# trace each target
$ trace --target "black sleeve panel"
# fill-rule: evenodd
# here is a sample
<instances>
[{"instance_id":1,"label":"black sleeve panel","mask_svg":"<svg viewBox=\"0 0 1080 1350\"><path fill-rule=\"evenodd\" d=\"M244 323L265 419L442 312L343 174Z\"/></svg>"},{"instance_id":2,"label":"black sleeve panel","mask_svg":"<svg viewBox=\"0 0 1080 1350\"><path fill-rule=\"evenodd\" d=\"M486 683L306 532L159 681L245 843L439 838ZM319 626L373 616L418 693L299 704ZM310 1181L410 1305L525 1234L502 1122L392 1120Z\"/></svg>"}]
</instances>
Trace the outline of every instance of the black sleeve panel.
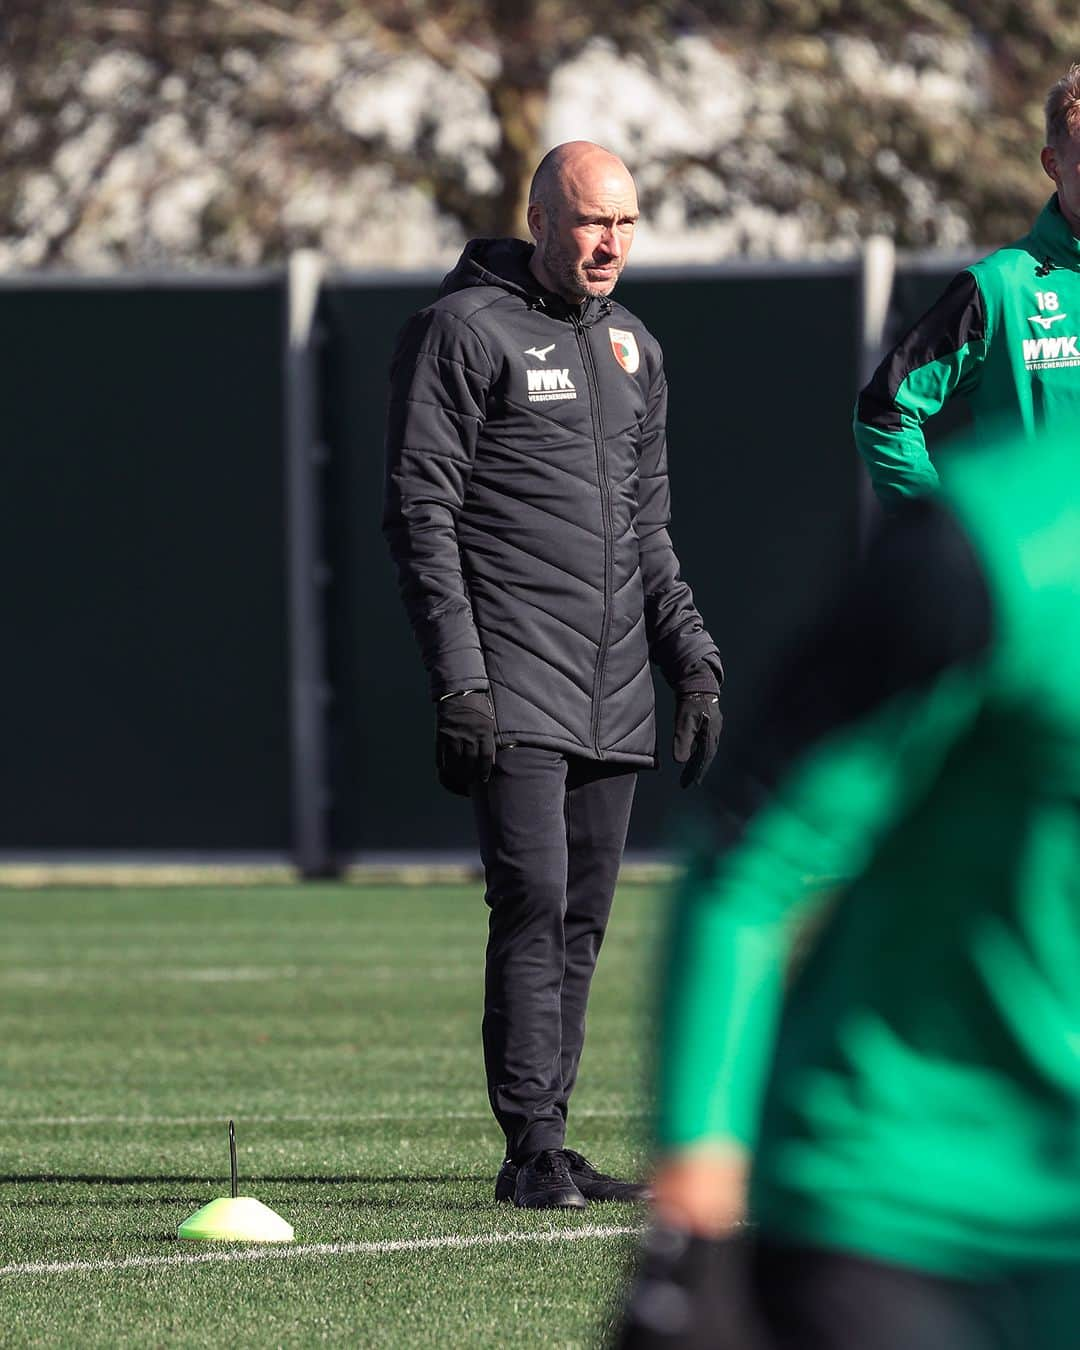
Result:
<instances>
[{"instance_id":1,"label":"black sleeve panel","mask_svg":"<svg viewBox=\"0 0 1080 1350\"><path fill-rule=\"evenodd\" d=\"M857 417L859 421L882 430L898 431L902 428L901 414L896 402L897 393L908 376L915 370L956 353L965 346L984 339L986 334L986 313L984 300L972 273L964 270L954 278L939 299L913 326L885 357L858 398Z\"/></svg>"},{"instance_id":2,"label":"black sleeve panel","mask_svg":"<svg viewBox=\"0 0 1080 1350\"><path fill-rule=\"evenodd\" d=\"M862 565L838 602L818 624L793 643L751 722L730 740L721 772L714 777L711 793L727 843L766 800L790 763L825 735L861 718L896 695L925 685L954 665L974 660L989 648L992 638L992 604L982 569L965 533L952 515L932 498L911 500L883 523Z\"/></svg>"}]
</instances>

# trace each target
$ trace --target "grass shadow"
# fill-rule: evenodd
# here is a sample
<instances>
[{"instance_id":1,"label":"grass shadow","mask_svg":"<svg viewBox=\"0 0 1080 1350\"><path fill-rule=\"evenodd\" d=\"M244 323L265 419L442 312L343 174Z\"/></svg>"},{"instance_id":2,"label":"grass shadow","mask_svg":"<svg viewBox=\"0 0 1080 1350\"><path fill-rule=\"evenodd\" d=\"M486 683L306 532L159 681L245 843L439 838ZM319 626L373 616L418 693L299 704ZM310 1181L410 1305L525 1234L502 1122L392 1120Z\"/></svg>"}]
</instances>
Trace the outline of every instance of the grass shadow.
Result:
<instances>
[{"instance_id":1,"label":"grass shadow","mask_svg":"<svg viewBox=\"0 0 1080 1350\"><path fill-rule=\"evenodd\" d=\"M368 1184L428 1184L435 1185L492 1181L493 1177L462 1174L400 1174L380 1175L355 1173L340 1175L301 1174L295 1175L267 1174L242 1176L242 1184L299 1184L322 1185ZM221 1176L159 1174L155 1175L128 1175L85 1173L52 1174L46 1173L0 1173L0 1184L27 1185L54 1184L130 1185L173 1184L222 1184Z\"/></svg>"}]
</instances>

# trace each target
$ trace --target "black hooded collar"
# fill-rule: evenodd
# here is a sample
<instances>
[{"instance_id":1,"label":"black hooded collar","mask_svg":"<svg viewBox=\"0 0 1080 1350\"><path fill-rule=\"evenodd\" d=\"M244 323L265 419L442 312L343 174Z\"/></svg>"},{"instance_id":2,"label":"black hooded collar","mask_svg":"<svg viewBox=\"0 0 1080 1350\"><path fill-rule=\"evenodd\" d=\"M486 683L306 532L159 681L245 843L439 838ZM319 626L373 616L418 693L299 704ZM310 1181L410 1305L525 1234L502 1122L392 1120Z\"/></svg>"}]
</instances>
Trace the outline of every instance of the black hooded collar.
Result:
<instances>
[{"instance_id":1,"label":"black hooded collar","mask_svg":"<svg viewBox=\"0 0 1080 1350\"><path fill-rule=\"evenodd\" d=\"M497 286L520 297L530 308L541 310L558 319L569 320L575 318L585 326L589 326L611 313L612 303L607 297L588 297L578 306L542 286L528 267L535 247L523 240L512 238L476 238L467 243L456 265L444 278L439 291L440 298L474 286Z\"/></svg>"}]
</instances>

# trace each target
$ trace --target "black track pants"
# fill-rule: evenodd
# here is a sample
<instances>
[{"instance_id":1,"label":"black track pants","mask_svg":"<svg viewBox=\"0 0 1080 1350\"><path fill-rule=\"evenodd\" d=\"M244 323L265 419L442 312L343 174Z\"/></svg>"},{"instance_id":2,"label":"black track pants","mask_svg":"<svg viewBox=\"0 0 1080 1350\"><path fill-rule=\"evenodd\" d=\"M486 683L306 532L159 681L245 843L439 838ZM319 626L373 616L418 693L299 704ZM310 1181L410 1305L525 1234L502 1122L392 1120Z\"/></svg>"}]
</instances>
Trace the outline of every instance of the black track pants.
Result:
<instances>
[{"instance_id":1,"label":"black track pants","mask_svg":"<svg viewBox=\"0 0 1080 1350\"><path fill-rule=\"evenodd\" d=\"M633 1299L612 1345L614 1350L1073 1350L1080 1342L1080 1274L1075 1267L1045 1268L984 1282L946 1278L835 1250L795 1246L742 1235L729 1241L691 1246L673 1269L658 1275L655 1268L635 1280Z\"/></svg>"},{"instance_id":2,"label":"black track pants","mask_svg":"<svg viewBox=\"0 0 1080 1350\"><path fill-rule=\"evenodd\" d=\"M1071 1350L1080 1343L1080 1290L1076 1268L1030 1272L1013 1278L982 1282L943 1278L841 1252L762 1243L753 1260L757 1302L771 1331L773 1350Z\"/></svg>"},{"instance_id":3,"label":"black track pants","mask_svg":"<svg viewBox=\"0 0 1080 1350\"><path fill-rule=\"evenodd\" d=\"M629 821L637 772L522 745L498 751L491 780L473 791L489 910L483 1037L489 1101L507 1140L507 1155L519 1163L541 1150L563 1146L568 1100L574 1085L583 1044L588 991L609 914Z\"/></svg>"}]
</instances>

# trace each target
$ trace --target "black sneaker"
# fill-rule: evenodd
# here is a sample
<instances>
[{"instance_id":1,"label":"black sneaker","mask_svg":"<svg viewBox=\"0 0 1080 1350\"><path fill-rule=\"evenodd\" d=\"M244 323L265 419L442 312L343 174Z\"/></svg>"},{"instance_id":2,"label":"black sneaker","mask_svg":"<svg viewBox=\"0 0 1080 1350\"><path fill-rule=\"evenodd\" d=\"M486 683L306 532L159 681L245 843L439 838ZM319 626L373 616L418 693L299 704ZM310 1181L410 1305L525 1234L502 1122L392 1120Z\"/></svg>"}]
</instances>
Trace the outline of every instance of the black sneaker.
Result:
<instances>
[{"instance_id":1,"label":"black sneaker","mask_svg":"<svg viewBox=\"0 0 1080 1350\"><path fill-rule=\"evenodd\" d=\"M588 1201L628 1203L649 1200L651 1193L650 1188L644 1184L622 1180L600 1172L591 1165L581 1154L569 1149L562 1149L562 1155L566 1161L569 1174L576 1187Z\"/></svg>"},{"instance_id":2,"label":"black sneaker","mask_svg":"<svg viewBox=\"0 0 1080 1350\"><path fill-rule=\"evenodd\" d=\"M544 1150L529 1162L518 1168L514 1191L514 1204L522 1208L584 1208L587 1202L570 1176L564 1154L557 1150Z\"/></svg>"},{"instance_id":3,"label":"black sneaker","mask_svg":"<svg viewBox=\"0 0 1080 1350\"><path fill-rule=\"evenodd\" d=\"M625 1181L600 1173L582 1155L572 1150L561 1150L566 1160L570 1178L586 1200L629 1203L649 1200L650 1188L644 1184ZM497 1176L495 1186L495 1199L497 1203L508 1202L514 1199L515 1187L518 1169L510 1159L505 1159Z\"/></svg>"},{"instance_id":4,"label":"black sneaker","mask_svg":"<svg viewBox=\"0 0 1080 1350\"><path fill-rule=\"evenodd\" d=\"M500 1203L513 1201L518 1168L508 1157L501 1165L495 1184L495 1202Z\"/></svg>"}]
</instances>

